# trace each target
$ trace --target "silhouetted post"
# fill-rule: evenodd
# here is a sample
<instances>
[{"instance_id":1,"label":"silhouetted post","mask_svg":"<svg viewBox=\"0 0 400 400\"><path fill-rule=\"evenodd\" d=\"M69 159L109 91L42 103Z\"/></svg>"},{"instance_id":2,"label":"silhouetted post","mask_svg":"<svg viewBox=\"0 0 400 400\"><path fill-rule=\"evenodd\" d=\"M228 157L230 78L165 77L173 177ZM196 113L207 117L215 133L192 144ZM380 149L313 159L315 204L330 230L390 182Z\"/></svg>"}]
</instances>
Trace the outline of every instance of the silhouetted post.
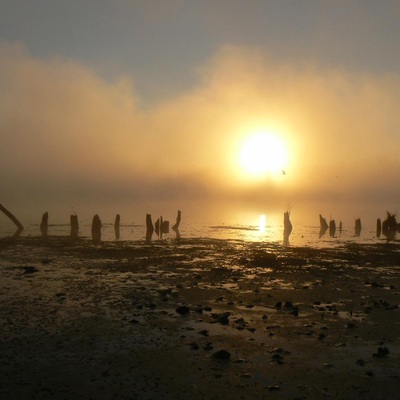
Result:
<instances>
[{"instance_id":1,"label":"silhouetted post","mask_svg":"<svg viewBox=\"0 0 400 400\"><path fill-rule=\"evenodd\" d=\"M92 241L97 244L101 242L101 232L102 224L100 219L98 215L96 214L93 218L92 222L92 226L91 230L92 234Z\"/></svg>"},{"instance_id":2,"label":"silhouetted post","mask_svg":"<svg viewBox=\"0 0 400 400\"><path fill-rule=\"evenodd\" d=\"M320 213L319 217L320 221L320 227L319 238L321 238L326 232L328 228L328 225L325 218L324 219Z\"/></svg>"},{"instance_id":3,"label":"silhouetted post","mask_svg":"<svg viewBox=\"0 0 400 400\"><path fill-rule=\"evenodd\" d=\"M395 214L391 214L387 211L387 217L385 221L383 221L382 226L382 233L386 236L387 240L393 240L395 237L398 230L398 224L396 220Z\"/></svg>"},{"instance_id":4,"label":"silhouetted post","mask_svg":"<svg viewBox=\"0 0 400 400\"><path fill-rule=\"evenodd\" d=\"M342 221L340 221L339 226L339 232L341 236L342 233Z\"/></svg>"},{"instance_id":5,"label":"silhouetted post","mask_svg":"<svg viewBox=\"0 0 400 400\"><path fill-rule=\"evenodd\" d=\"M162 222L161 231L164 234L168 234L169 232L169 221L165 220Z\"/></svg>"},{"instance_id":6,"label":"silhouetted post","mask_svg":"<svg viewBox=\"0 0 400 400\"><path fill-rule=\"evenodd\" d=\"M152 238L153 232L154 234L154 229L152 221L151 214L146 214L146 242L150 242Z\"/></svg>"},{"instance_id":7,"label":"silhouetted post","mask_svg":"<svg viewBox=\"0 0 400 400\"><path fill-rule=\"evenodd\" d=\"M292 231L292 224L290 220L290 212L289 211L285 212L284 213L284 241L283 239L284 245L288 245L289 243L289 237Z\"/></svg>"},{"instance_id":8,"label":"silhouetted post","mask_svg":"<svg viewBox=\"0 0 400 400\"><path fill-rule=\"evenodd\" d=\"M335 237L336 229L336 225L335 220L331 220L329 226L329 233L331 237Z\"/></svg>"},{"instance_id":9,"label":"silhouetted post","mask_svg":"<svg viewBox=\"0 0 400 400\"><path fill-rule=\"evenodd\" d=\"M19 237L23 230L24 229L22 225L16 217L3 206L0 203L0 211L1 211L17 226L17 230L14 234L13 236L14 238Z\"/></svg>"},{"instance_id":10,"label":"silhouetted post","mask_svg":"<svg viewBox=\"0 0 400 400\"><path fill-rule=\"evenodd\" d=\"M117 213L114 226L115 234L117 241L120 237L120 215L118 214Z\"/></svg>"},{"instance_id":11,"label":"silhouetted post","mask_svg":"<svg viewBox=\"0 0 400 400\"><path fill-rule=\"evenodd\" d=\"M41 233L43 238L47 238L48 234L48 212L45 212L42 217L42 220L40 226Z\"/></svg>"},{"instance_id":12,"label":"silhouetted post","mask_svg":"<svg viewBox=\"0 0 400 400\"><path fill-rule=\"evenodd\" d=\"M70 226L71 224L70 237L73 239L77 239L79 234L79 226L78 219L77 215L70 215Z\"/></svg>"},{"instance_id":13,"label":"silhouetted post","mask_svg":"<svg viewBox=\"0 0 400 400\"><path fill-rule=\"evenodd\" d=\"M377 221L377 225L376 232L378 238L380 238L381 235L382 227L381 221L378 217Z\"/></svg>"},{"instance_id":14,"label":"silhouetted post","mask_svg":"<svg viewBox=\"0 0 400 400\"><path fill-rule=\"evenodd\" d=\"M359 218L355 220L355 234L356 236L360 236L362 227L361 226L361 221Z\"/></svg>"},{"instance_id":15,"label":"silhouetted post","mask_svg":"<svg viewBox=\"0 0 400 400\"><path fill-rule=\"evenodd\" d=\"M179 227L181 220L181 212L179 209L178 212L176 222L172 228L172 229L176 234L176 239L179 240L180 238L180 234Z\"/></svg>"},{"instance_id":16,"label":"silhouetted post","mask_svg":"<svg viewBox=\"0 0 400 400\"><path fill-rule=\"evenodd\" d=\"M160 239L162 239L162 233L163 219L161 215L160 217L155 223L155 231L159 238Z\"/></svg>"}]
</instances>

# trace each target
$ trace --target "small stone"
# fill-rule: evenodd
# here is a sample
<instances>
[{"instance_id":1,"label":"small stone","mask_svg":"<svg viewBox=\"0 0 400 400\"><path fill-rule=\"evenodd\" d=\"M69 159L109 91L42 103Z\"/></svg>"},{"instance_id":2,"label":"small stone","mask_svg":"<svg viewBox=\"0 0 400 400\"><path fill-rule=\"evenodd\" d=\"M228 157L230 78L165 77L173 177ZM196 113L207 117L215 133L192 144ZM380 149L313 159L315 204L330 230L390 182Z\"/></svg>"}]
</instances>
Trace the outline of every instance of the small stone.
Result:
<instances>
[{"instance_id":1,"label":"small stone","mask_svg":"<svg viewBox=\"0 0 400 400\"><path fill-rule=\"evenodd\" d=\"M178 306L175 311L179 314L182 315L187 315L190 311L189 307L185 306Z\"/></svg>"},{"instance_id":2,"label":"small stone","mask_svg":"<svg viewBox=\"0 0 400 400\"><path fill-rule=\"evenodd\" d=\"M231 355L228 351L221 349L223 350L219 350L214 353L213 353L212 357L219 360L229 360L231 356Z\"/></svg>"}]
</instances>

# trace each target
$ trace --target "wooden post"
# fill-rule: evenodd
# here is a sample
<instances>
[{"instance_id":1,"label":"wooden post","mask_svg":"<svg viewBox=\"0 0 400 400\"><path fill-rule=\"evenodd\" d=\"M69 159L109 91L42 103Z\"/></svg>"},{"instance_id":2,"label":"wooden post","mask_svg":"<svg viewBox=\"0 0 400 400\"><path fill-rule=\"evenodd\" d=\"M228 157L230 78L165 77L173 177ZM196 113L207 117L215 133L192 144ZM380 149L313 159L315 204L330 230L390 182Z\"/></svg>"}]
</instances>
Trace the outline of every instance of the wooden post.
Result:
<instances>
[{"instance_id":1,"label":"wooden post","mask_svg":"<svg viewBox=\"0 0 400 400\"><path fill-rule=\"evenodd\" d=\"M376 233L378 238L380 238L382 229L381 221L378 217L377 222L377 229Z\"/></svg>"},{"instance_id":2,"label":"wooden post","mask_svg":"<svg viewBox=\"0 0 400 400\"><path fill-rule=\"evenodd\" d=\"M97 244L101 242L101 232L102 224L100 219L98 215L97 214L93 217L92 226L92 230L91 228L92 234L92 241Z\"/></svg>"},{"instance_id":3,"label":"wooden post","mask_svg":"<svg viewBox=\"0 0 400 400\"><path fill-rule=\"evenodd\" d=\"M47 238L48 234L48 212L45 212L42 217L42 220L40 226L41 233L43 238Z\"/></svg>"},{"instance_id":4,"label":"wooden post","mask_svg":"<svg viewBox=\"0 0 400 400\"><path fill-rule=\"evenodd\" d=\"M3 206L0 203L0 211L1 211L17 226L17 230L14 234L13 237L19 237L23 230L24 229L22 225L16 217Z\"/></svg>"},{"instance_id":5,"label":"wooden post","mask_svg":"<svg viewBox=\"0 0 400 400\"><path fill-rule=\"evenodd\" d=\"M359 218L355 220L355 236L360 236L362 227L361 226L361 222L360 218Z\"/></svg>"},{"instance_id":6,"label":"wooden post","mask_svg":"<svg viewBox=\"0 0 400 400\"><path fill-rule=\"evenodd\" d=\"M343 226L342 225L342 221L340 221L339 226L339 230L340 236L342 234L342 230Z\"/></svg>"},{"instance_id":7,"label":"wooden post","mask_svg":"<svg viewBox=\"0 0 400 400\"><path fill-rule=\"evenodd\" d=\"M172 228L172 229L176 234L176 239L179 240L180 238L180 234L179 227L181 220L181 212L179 209L178 212L176 222Z\"/></svg>"},{"instance_id":8,"label":"wooden post","mask_svg":"<svg viewBox=\"0 0 400 400\"><path fill-rule=\"evenodd\" d=\"M73 239L77 239L79 234L79 226L78 219L77 215L70 215L70 226L71 224L70 237Z\"/></svg>"},{"instance_id":9,"label":"wooden post","mask_svg":"<svg viewBox=\"0 0 400 400\"><path fill-rule=\"evenodd\" d=\"M150 242L152 238L153 232L154 234L154 229L152 221L151 214L146 214L146 242Z\"/></svg>"},{"instance_id":10,"label":"wooden post","mask_svg":"<svg viewBox=\"0 0 400 400\"><path fill-rule=\"evenodd\" d=\"M289 245L289 237L292 231L292 224L290 220L290 212L288 211L286 212L284 212L284 240L283 238L284 245Z\"/></svg>"},{"instance_id":11,"label":"wooden post","mask_svg":"<svg viewBox=\"0 0 400 400\"><path fill-rule=\"evenodd\" d=\"M331 220L329 226L329 233L331 237L335 237L336 229L336 225L335 220Z\"/></svg>"},{"instance_id":12,"label":"wooden post","mask_svg":"<svg viewBox=\"0 0 400 400\"><path fill-rule=\"evenodd\" d=\"M119 240L120 236L120 216L121 215L117 214L115 220L114 228L115 232L116 239Z\"/></svg>"},{"instance_id":13,"label":"wooden post","mask_svg":"<svg viewBox=\"0 0 400 400\"><path fill-rule=\"evenodd\" d=\"M325 218L324 219L320 213L319 217L320 221L320 227L319 238L321 238L326 232L329 226L328 225Z\"/></svg>"}]
</instances>

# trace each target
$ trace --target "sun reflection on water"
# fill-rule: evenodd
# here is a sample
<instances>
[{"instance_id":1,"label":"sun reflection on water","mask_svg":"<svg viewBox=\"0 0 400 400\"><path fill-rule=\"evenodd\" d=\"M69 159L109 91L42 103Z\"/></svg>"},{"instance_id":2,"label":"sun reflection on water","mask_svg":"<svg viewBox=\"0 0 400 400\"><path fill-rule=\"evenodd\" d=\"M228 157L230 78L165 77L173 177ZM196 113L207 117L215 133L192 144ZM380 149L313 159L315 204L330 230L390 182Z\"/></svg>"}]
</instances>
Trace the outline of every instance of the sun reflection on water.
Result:
<instances>
[{"instance_id":1,"label":"sun reflection on water","mask_svg":"<svg viewBox=\"0 0 400 400\"><path fill-rule=\"evenodd\" d=\"M264 233L266 230L266 216L263 214L261 214L259 218L259 231L260 233Z\"/></svg>"}]
</instances>

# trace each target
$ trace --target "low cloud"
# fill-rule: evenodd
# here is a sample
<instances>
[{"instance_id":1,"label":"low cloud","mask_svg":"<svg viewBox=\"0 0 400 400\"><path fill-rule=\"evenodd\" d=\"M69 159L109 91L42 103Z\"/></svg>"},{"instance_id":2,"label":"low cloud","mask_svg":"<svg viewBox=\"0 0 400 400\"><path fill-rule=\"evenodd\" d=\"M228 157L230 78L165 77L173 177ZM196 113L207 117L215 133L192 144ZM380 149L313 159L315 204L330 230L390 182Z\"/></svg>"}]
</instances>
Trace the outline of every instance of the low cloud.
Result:
<instances>
[{"instance_id":1,"label":"low cloud","mask_svg":"<svg viewBox=\"0 0 400 400\"><path fill-rule=\"evenodd\" d=\"M311 64L290 65L274 60L256 48L225 47L198 69L198 85L186 93L143 109L132 77L121 77L112 82L103 80L92 70L76 61L59 58L36 59L20 44L0 42L0 128L2 144L0 150L0 175L4 205L13 206L27 213L40 213L46 209L69 210L72 205L88 204L106 209L124 207L134 217L150 206L157 209L157 203L179 208L192 207L193 213L207 214L211 208L217 213L228 205L257 210L282 210L288 202L299 209L338 208L354 213L354 207L371 204L384 210L400 202L400 190L396 185L400 146L398 110L400 105L400 80L398 76L358 74L342 71L322 70ZM291 158L285 179L268 179L246 182L240 175L237 159L239 142L254 129L265 126L277 129L287 144Z\"/></svg>"}]
</instances>

